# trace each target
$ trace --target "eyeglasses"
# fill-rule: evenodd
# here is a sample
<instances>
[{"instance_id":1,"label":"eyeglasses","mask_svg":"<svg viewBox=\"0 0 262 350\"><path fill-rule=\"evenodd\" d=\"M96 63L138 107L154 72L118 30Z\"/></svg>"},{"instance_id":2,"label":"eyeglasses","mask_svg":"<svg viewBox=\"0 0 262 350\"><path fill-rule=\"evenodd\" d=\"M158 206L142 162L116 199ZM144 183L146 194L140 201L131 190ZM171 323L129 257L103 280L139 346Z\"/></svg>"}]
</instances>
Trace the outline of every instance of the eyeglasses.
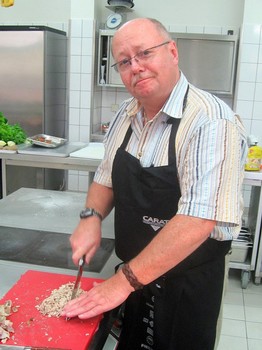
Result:
<instances>
[{"instance_id":1,"label":"eyeglasses","mask_svg":"<svg viewBox=\"0 0 262 350\"><path fill-rule=\"evenodd\" d=\"M129 58L126 58L118 62L117 62L110 67L114 67L117 72L122 72L126 71L131 67L133 58L134 60L135 58L137 62L144 63L149 59L152 57L153 51L153 50L169 43L171 42L169 41L167 41L155 46L139 52L134 56L128 59Z\"/></svg>"}]
</instances>

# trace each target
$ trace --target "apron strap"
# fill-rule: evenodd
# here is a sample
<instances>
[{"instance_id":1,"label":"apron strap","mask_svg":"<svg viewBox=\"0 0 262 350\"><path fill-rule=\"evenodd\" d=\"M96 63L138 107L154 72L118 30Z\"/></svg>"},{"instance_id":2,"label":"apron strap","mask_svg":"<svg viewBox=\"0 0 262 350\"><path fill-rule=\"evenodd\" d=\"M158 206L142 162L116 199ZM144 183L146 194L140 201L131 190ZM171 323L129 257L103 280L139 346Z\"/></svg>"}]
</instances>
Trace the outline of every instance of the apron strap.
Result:
<instances>
[{"instance_id":1,"label":"apron strap","mask_svg":"<svg viewBox=\"0 0 262 350\"><path fill-rule=\"evenodd\" d=\"M131 123L127 131L123 141L120 147L120 149L126 150L125 149L126 147L130 138L132 133L132 130Z\"/></svg>"}]
</instances>

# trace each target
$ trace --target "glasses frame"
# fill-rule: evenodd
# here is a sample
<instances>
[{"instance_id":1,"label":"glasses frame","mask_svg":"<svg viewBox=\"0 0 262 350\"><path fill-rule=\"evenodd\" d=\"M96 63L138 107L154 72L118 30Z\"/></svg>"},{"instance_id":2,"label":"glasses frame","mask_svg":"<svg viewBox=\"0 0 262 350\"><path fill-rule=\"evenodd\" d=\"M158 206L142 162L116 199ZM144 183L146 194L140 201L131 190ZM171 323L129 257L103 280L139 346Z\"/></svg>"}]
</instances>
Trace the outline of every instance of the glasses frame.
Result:
<instances>
[{"instance_id":1,"label":"glasses frame","mask_svg":"<svg viewBox=\"0 0 262 350\"><path fill-rule=\"evenodd\" d=\"M166 41L158 45L145 49L140 51L135 55L132 57L128 59L129 58L124 58L124 59L117 62L112 65L111 64L111 68L114 68L116 72L118 72L119 74L120 70L118 69L118 65L123 62L125 61L127 65L128 62L131 67L132 63L132 60L136 58L140 55L146 51L149 51L160 47L168 44L172 41L170 40L168 41ZM138 60L139 62L139 59Z\"/></svg>"}]
</instances>

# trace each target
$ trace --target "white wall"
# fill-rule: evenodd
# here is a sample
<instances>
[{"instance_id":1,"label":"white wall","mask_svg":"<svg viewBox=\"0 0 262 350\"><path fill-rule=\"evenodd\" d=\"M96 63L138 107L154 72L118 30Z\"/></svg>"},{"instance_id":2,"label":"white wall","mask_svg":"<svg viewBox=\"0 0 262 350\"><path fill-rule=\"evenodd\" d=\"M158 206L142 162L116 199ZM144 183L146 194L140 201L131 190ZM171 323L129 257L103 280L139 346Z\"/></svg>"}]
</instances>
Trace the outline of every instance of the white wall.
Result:
<instances>
[{"instance_id":1,"label":"white wall","mask_svg":"<svg viewBox=\"0 0 262 350\"><path fill-rule=\"evenodd\" d=\"M242 21L244 4L244 0L175 0L134 0L133 12L128 13L128 18L141 17L152 17L156 18L165 24L180 24L185 25L185 24L205 26L205 25L214 26L222 26L226 25L239 26ZM105 0L97 0L97 1L103 9L103 22L110 13L110 11L104 7L108 2Z\"/></svg>"},{"instance_id":2,"label":"white wall","mask_svg":"<svg viewBox=\"0 0 262 350\"><path fill-rule=\"evenodd\" d=\"M246 0L245 5L244 16L241 34L240 50L239 55L239 71L237 85L237 98L235 110L242 116L247 132L257 137L260 145L262 145L262 1L258 0Z\"/></svg>"},{"instance_id":3,"label":"white wall","mask_svg":"<svg viewBox=\"0 0 262 350\"><path fill-rule=\"evenodd\" d=\"M262 1L260 0L245 0L244 15L243 23L262 23Z\"/></svg>"},{"instance_id":4,"label":"white wall","mask_svg":"<svg viewBox=\"0 0 262 350\"><path fill-rule=\"evenodd\" d=\"M94 18L94 0L15 0L14 6L6 8L0 6L0 24L28 23L26 24L35 23L39 23L37 24L52 22L68 22L72 18Z\"/></svg>"},{"instance_id":5,"label":"white wall","mask_svg":"<svg viewBox=\"0 0 262 350\"><path fill-rule=\"evenodd\" d=\"M28 24L35 23L42 24L42 22L46 23L51 22L68 22L70 17L71 9L71 0L15 0L14 6L8 8L0 7L0 24L7 24L24 23Z\"/></svg>"}]
</instances>

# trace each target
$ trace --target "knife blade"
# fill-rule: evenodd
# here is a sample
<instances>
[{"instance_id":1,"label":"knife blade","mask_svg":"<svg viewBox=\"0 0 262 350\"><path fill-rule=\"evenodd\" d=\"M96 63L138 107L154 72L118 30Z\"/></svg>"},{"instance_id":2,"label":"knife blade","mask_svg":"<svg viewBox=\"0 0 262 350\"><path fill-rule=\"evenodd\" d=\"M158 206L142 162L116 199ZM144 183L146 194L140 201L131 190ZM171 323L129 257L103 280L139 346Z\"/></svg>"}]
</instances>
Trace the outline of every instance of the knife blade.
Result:
<instances>
[{"instance_id":1,"label":"knife blade","mask_svg":"<svg viewBox=\"0 0 262 350\"><path fill-rule=\"evenodd\" d=\"M76 279L72 293L71 298L71 300L75 299L76 296L78 291L81 280L82 275L83 271L83 269L85 262L85 255L81 258L80 259L78 265L78 271Z\"/></svg>"},{"instance_id":2,"label":"knife blade","mask_svg":"<svg viewBox=\"0 0 262 350\"><path fill-rule=\"evenodd\" d=\"M80 258L78 265L78 270L76 279L72 293L71 297L70 301L71 300L75 299L78 291L81 280L82 275L83 271L83 269L85 262L85 256L84 254L82 258ZM70 317L66 317L66 321L70 320Z\"/></svg>"}]
</instances>

